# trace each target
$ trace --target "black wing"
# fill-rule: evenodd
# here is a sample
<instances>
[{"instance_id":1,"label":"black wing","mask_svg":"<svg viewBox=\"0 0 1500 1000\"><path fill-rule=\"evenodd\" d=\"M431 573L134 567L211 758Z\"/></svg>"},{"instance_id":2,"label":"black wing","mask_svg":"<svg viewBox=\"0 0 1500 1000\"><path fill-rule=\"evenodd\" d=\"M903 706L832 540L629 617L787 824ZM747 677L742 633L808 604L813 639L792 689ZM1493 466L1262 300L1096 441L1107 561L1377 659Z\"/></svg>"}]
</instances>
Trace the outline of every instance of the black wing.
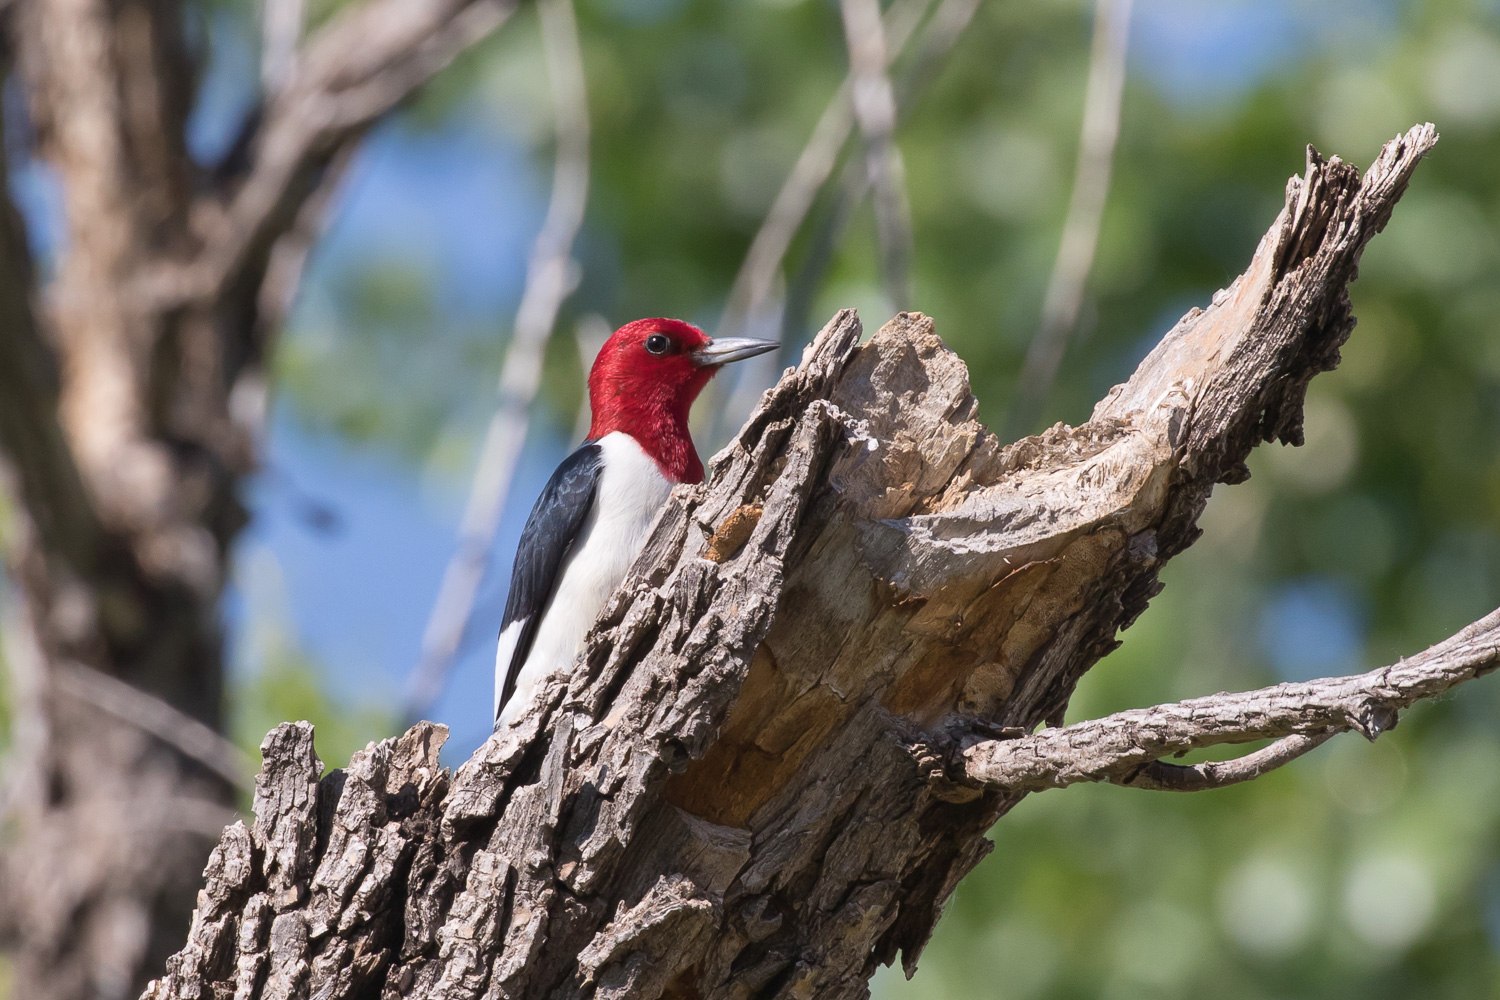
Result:
<instances>
[{"instance_id":1,"label":"black wing","mask_svg":"<svg viewBox=\"0 0 1500 1000\"><path fill-rule=\"evenodd\" d=\"M502 708L514 692L520 669L527 659L541 619L557 586L559 571L592 506L602 466L602 450L597 443L585 442L559 465L538 498L528 518L517 550L501 632L515 622L523 623L506 671L497 709Z\"/></svg>"}]
</instances>

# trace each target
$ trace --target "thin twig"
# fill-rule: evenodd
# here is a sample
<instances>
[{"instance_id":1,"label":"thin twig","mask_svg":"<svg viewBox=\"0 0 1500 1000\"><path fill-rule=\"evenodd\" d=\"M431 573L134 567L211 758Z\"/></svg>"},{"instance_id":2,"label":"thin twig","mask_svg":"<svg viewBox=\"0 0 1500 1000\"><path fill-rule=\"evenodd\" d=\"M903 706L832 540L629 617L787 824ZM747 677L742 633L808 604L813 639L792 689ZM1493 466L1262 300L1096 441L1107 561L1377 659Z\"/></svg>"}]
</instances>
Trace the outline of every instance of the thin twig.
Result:
<instances>
[{"instance_id":1,"label":"thin twig","mask_svg":"<svg viewBox=\"0 0 1500 1000\"><path fill-rule=\"evenodd\" d=\"M841 9L850 60L851 104L865 145L865 168L873 194L883 282L891 306L898 311L911 306L910 269L912 254L911 213L906 191L904 162L894 136L898 116L894 90L888 73L889 59L878 0L841 0Z\"/></svg>"},{"instance_id":2,"label":"thin twig","mask_svg":"<svg viewBox=\"0 0 1500 1000\"><path fill-rule=\"evenodd\" d=\"M1016 397L1007 422L1007 439L1029 432L1055 381L1069 341L1077 326L1086 284L1093 264L1111 179L1115 151L1119 135L1131 6L1132 0L1097 0L1090 60L1074 180L1059 247L1044 297L1039 327L1029 347L1017 385Z\"/></svg>"},{"instance_id":3,"label":"thin twig","mask_svg":"<svg viewBox=\"0 0 1500 1000\"><path fill-rule=\"evenodd\" d=\"M1246 692L1226 693L1124 712L1011 740L984 740L964 750L964 769L970 781L1009 791L1035 791L1089 781L1112 781L1130 785L1144 766L1172 755L1211 746L1297 736L1322 740L1335 733L1354 730L1372 740L1396 725L1399 711L1500 667L1500 613L1499 609L1451 637L1408 659L1363 674L1278 685ZM1184 785L1201 780L1201 788L1214 787L1213 769L1228 775L1244 770L1244 780L1311 749L1304 741L1275 744L1238 761L1196 767L1203 777L1184 779ZM1146 779L1162 779L1164 772L1156 768Z\"/></svg>"},{"instance_id":4,"label":"thin twig","mask_svg":"<svg viewBox=\"0 0 1500 1000\"><path fill-rule=\"evenodd\" d=\"M128 818L126 831L138 836L147 835L159 836L176 832L195 834L206 838L211 842L223 834L226 827L234 823L239 817L238 811L231 806L199 797L175 796L144 797L137 800L134 815Z\"/></svg>"},{"instance_id":5,"label":"thin twig","mask_svg":"<svg viewBox=\"0 0 1500 1000\"><path fill-rule=\"evenodd\" d=\"M807 242L807 249L796 272L787 283L786 305L782 317L782 337L790 342L806 327L818 287L827 268L834 258L839 239L869 189L870 175L856 163L848 163L836 183L836 195ZM895 83L897 120L910 113L921 92L970 24L979 7L979 0L944 0L925 24L915 52Z\"/></svg>"},{"instance_id":6,"label":"thin twig","mask_svg":"<svg viewBox=\"0 0 1500 1000\"><path fill-rule=\"evenodd\" d=\"M771 207L751 243L732 286L719 328L722 335L737 336L749 317L760 308L769 295L790 245L838 163L840 153L850 138L854 125L850 81L846 79L831 99L773 201ZM885 34L889 60L900 56L930 5L932 0L904 0L893 5L885 19Z\"/></svg>"},{"instance_id":7,"label":"thin twig","mask_svg":"<svg viewBox=\"0 0 1500 1000\"><path fill-rule=\"evenodd\" d=\"M8 824L13 813L27 804L40 803L45 797L45 772L46 748L51 737L49 716L41 711L12 711L9 715L11 729L7 752L0 755L0 825ZM12 706L33 706L41 704L47 671L35 634L18 601L11 599L0 604L0 643L10 688L9 699ZM8 486L6 469L0 464L0 486Z\"/></svg>"},{"instance_id":8,"label":"thin twig","mask_svg":"<svg viewBox=\"0 0 1500 1000\"><path fill-rule=\"evenodd\" d=\"M262 89L267 92L274 92L284 85L292 70L305 22L306 0L262 0L262 33L261 78Z\"/></svg>"},{"instance_id":9,"label":"thin twig","mask_svg":"<svg viewBox=\"0 0 1500 1000\"><path fill-rule=\"evenodd\" d=\"M718 330L721 336L743 336L753 327L782 328L784 343L780 358L784 364L793 346L793 326L800 337L801 327L792 309L779 308L779 318L763 315L792 242L833 174L854 127L851 79L846 79L830 100L751 243L732 286ZM944 0L926 21L913 67L929 67L957 41L978 7L978 0ZM903 0L892 5L884 17L885 63L889 68L914 40L934 0ZM744 388L763 384L751 376L761 373L752 368L744 368L727 374L729 403L716 410L707 436L713 443L725 439L728 429L747 411L758 391ZM841 198L845 200L856 185L861 199L870 181L868 170L854 170L851 163L840 181ZM898 120L912 88L908 87L896 95L895 110ZM834 238L842 231L842 220L828 234ZM907 72L902 81L907 84L918 74ZM807 276L810 268L805 264L798 276ZM761 364L768 368L775 360L767 357Z\"/></svg>"},{"instance_id":10,"label":"thin twig","mask_svg":"<svg viewBox=\"0 0 1500 1000\"><path fill-rule=\"evenodd\" d=\"M1151 761L1129 776L1117 779L1115 783L1128 787L1152 790L1187 792L1221 788L1255 779L1292 761L1321 745L1336 734L1331 731L1312 735L1295 734L1284 737L1261 749L1231 760L1185 765L1170 764L1161 760Z\"/></svg>"},{"instance_id":11,"label":"thin twig","mask_svg":"<svg viewBox=\"0 0 1500 1000\"><path fill-rule=\"evenodd\" d=\"M528 265L528 276L500 376L498 407L488 426L460 530L457 550L449 563L424 634L421 659L408 684L403 715L410 722L423 717L441 695L470 619L529 425L529 413L540 385L544 357L561 305L577 284L577 268L571 250L583 222L588 193L589 125L585 74L572 0L545 0L538 4L544 50L553 93L554 127L557 145L551 200Z\"/></svg>"},{"instance_id":12,"label":"thin twig","mask_svg":"<svg viewBox=\"0 0 1500 1000\"><path fill-rule=\"evenodd\" d=\"M252 118L238 145L254 153L241 179L237 170L227 172L237 180L232 192L218 192L195 206L195 224L205 248L191 263L164 267L142 283L141 293L155 298L159 307L214 298L252 272L296 218L303 202L331 178L325 173L330 161L383 115L393 109L462 53L498 28L516 8L515 0L369 0L345 9L304 43L294 57L295 69Z\"/></svg>"},{"instance_id":13,"label":"thin twig","mask_svg":"<svg viewBox=\"0 0 1500 1000\"><path fill-rule=\"evenodd\" d=\"M980 5L981 0L943 0L925 26L916 51L896 82L896 101L898 115L909 110L916 96L930 81L948 54L957 43L969 26Z\"/></svg>"},{"instance_id":14,"label":"thin twig","mask_svg":"<svg viewBox=\"0 0 1500 1000\"><path fill-rule=\"evenodd\" d=\"M155 737L224 778L231 786L247 791L252 790L255 767L245 753L223 735L164 701L126 683L82 664L58 662L53 665L51 678L59 689Z\"/></svg>"},{"instance_id":15,"label":"thin twig","mask_svg":"<svg viewBox=\"0 0 1500 1000\"><path fill-rule=\"evenodd\" d=\"M292 223L273 246L257 298L256 322L263 329L256 339L259 344L270 344L269 331L279 330L293 307L310 252L324 232L324 224L336 200L338 182L344 175L355 150L351 147L342 150L332 158L325 169L323 182L302 203Z\"/></svg>"},{"instance_id":16,"label":"thin twig","mask_svg":"<svg viewBox=\"0 0 1500 1000\"><path fill-rule=\"evenodd\" d=\"M842 235L869 190L869 178L867 172L858 168L858 164L850 163L842 173L830 202L820 213L805 244L805 248L797 269L787 283L786 302L782 318L782 337L790 339L807 326L808 317L816 303L816 296L827 270L835 258Z\"/></svg>"}]
</instances>

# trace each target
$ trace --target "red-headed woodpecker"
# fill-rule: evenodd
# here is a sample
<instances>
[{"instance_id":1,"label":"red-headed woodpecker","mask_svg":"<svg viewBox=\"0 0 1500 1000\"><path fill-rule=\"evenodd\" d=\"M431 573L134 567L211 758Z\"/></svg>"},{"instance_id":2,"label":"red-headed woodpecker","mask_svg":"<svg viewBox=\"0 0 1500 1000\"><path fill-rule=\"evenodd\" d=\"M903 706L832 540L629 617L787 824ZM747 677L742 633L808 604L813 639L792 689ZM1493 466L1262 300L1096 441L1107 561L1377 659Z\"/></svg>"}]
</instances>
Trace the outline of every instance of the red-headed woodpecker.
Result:
<instances>
[{"instance_id":1,"label":"red-headed woodpecker","mask_svg":"<svg viewBox=\"0 0 1500 1000\"><path fill-rule=\"evenodd\" d=\"M592 421L587 440L561 463L544 488L528 518L518 548L498 645L496 664L495 715L497 728L519 715L545 677L572 664L600 610L638 554L649 529L674 484L702 482L703 467L688 431L688 413L696 397L723 364L768 352L779 346L773 342L744 338L709 339L699 328L679 320L652 317L624 325L607 340L593 364L588 381Z\"/></svg>"}]
</instances>

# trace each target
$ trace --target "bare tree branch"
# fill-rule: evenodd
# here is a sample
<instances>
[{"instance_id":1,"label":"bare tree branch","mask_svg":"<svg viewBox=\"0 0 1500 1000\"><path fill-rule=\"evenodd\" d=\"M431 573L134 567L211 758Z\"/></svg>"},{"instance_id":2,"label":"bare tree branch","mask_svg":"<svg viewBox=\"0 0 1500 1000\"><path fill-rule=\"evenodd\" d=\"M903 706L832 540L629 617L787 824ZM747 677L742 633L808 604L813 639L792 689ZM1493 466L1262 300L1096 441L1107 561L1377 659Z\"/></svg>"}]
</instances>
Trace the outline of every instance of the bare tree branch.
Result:
<instances>
[{"instance_id":1,"label":"bare tree branch","mask_svg":"<svg viewBox=\"0 0 1500 1000\"><path fill-rule=\"evenodd\" d=\"M261 0L262 16L261 84L264 91L271 93L277 92L284 86L294 67L298 47L303 33L306 10L306 0Z\"/></svg>"},{"instance_id":2,"label":"bare tree branch","mask_svg":"<svg viewBox=\"0 0 1500 1000\"><path fill-rule=\"evenodd\" d=\"M846 79L830 101L772 203L747 252L731 288L719 332L726 336L735 335L760 307L770 293L786 253L820 192L833 172L854 125L850 81ZM933 0L900 0L887 12L884 31L889 59L898 58Z\"/></svg>"},{"instance_id":3,"label":"bare tree branch","mask_svg":"<svg viewBox=\"0 0 1500 1000\"><path fill-rule=\"evenodd\" d=\"M850 62L850 99L865 145L865 168L873 192L883 280L892 308L903 309L911 305L910 269L913 252L910 208L906 193L904 164L896 140L897 108L894 90L888 72L889 58L878 0L842 0L841 7Z\"/></svg>"},{"instance_id":4,"label":"bare tree branch","mask_svg":"<svg viewBox=\"0 0 1500 1000\"><path fill-rule=\"evenodd\" d=\"M896 82L896 102L898 115L911 107L918 92L925 87L969 26L980 5L980 0L943 0L926 23L921 38L908 66L903 70Z\"/></svg>"},{"instance_id":5,"label":"bare tree branch","mask_svg":"<svg viewBox=\"0 0 1500 1000\"><path fill-rule=\"evenodd\" d=\"M150 289L164 301L210 299L262 264L276 239L291 226L303 202L323 183L326 169L333 157L381 116L391 110L464 51L496 29L514 9L516 0L372 0L345 10L306 43L281 89L269 97L249 145L253 151L248 173L225 205L200 203L195 222L204 250L193 263L155 275Z\"/></svg>"},{"instance_id":6,"label":"bare tree branch","mask_svg":"<svg viewBox=\"0 0 1500 1000\"><path fill-rule=\"evenodd\" d=\"M1284 737L1261 749L1229 761L1184 765L1168 764L1161 760L1151 761L1130 775L1115 782L1130 787L1153 790L1186 792L1221 788L1255 779L1304 755L1330 739L1336 733L1328 732L1315 735L1293 735Z\"/></svg>"},{"instance_id":7,"label":"bare tree branch","mask_svg":"<svg viewBox=\"0 0 1500 1000\"><path fill-rule=\"evenodd\" d=\"M729 294L719 328L720 335L741 335L762 324L769 326L777 317L762 316L790 245L832 175L855 122L850 101L852 82L847 79L828 104L752 241ZM911 43L918 49L898 88L895 111L898 116L968 25L978 6L978 0L943 0L927 19L920 37L915 34L933 0L908 0L892 5L883 21L888 63L894 63ZM867 191L871 174L850 162L841 175L835 207L813 235L808 253L789 289L784 306L777 310L783 338L793 329L801 337L815 287L850 213ZM728 373L730 402L716 411L709 433L709 440L721 441L735 421L750 409L752 376L771 371L778 357L770 355Z\"/></svg>"},{"instance_id":8,"label":"bare tree branch","mask_svg":"<svg viewBox=\"0 0 1500 1000\"><path fill-rule=\"evenodd\" d=\"M1055 381L1070 337L1076 328L1087 281L1093 263L1111 179L1115 148L1119 133L1132 0L1097 0L1093 37L1074 180L1059 247L1045 293L1039 327L1032 340L1018 381L1015 399L1007 424L1007 432L1017 436L1029 430Z\"/></svg>"},{"instance_id":9,"label":"bare tree branch","mask_svg":"<svg viewBox=\"0 0 1500 1000\"><path fill-rule=\"evenodd\" d=\"M1372 740L1396 725L1399 711L1420 700L1433 698L1500 667L1500 610L1417 655L1365 674L1278 685L1247 692L1221 694L1125 712L1012 740L981 742L964 750L964 771L971 780L1010 791L1034 791L1086 781L1110 781L1142 787L1173 785L1162 771L1146 772L1146 783L1137 779L1142 767L1172 755L1211 746L1297 736L1229 764L1197 764L1194 769L1208 788L1239 765L1248 771L1241 780L1292 758L1337 732L1356 731Z\"/></svg>"},{"instance_id":10,"label":"bare tree branch","mask_svg":"<svg viewBox=\"0 0 1500 1000\"><path fill-rule=\"evenodd\" d=\"M806 253L788 284L782 331L804 330L818 288L846 226L869 189L870 174L857 163L847 163L836 183L836 195L809 239ZM971 22L979 7L979 0L944 0L927 20L910 61L895 82L897 119L909 113L922 89L929 82Z\"/></svg>"},{"instance_id":11,"label":"bare tree branch","mask_svg":"<svg viewBox=\"0 0 1500 1000\"><path fill-rule=\"evenodd\" d=\"M226 737L164 701L81 663L54 668L52 680L62 690L84 701L176 748L186 756L221 776L231 786L248 791L254 767L244 753Z\"/></svg>"},{"instance_id":12,"label":"bare tree branch","mask_svg":"<svg viewBox=\"0 0 1500 1000\"><path fill-rule=\"evenodd\" d=\"M329 213L337 199L336 179L342 177L356 149L351 145L334 156L327 167L325 179L301 204L292 223L274 242L258 288L254 290L255 304L253 310L246 310L245 314L251 324L249 339L256 352L255 363L237 366L243 376L256 380L257 395L263 398L242 423L264 428L264 373L262 363L265 353L274 340L275 332L281 330L295 303L309 254L323 232ZM238 397L243 398L241 385L237 383L235 390Z\"/></svg>"},{"instance_id":13,"label":"bare tree branch","mask_svg":"<svg viewBox=\"0 0 1500 1000\"><path fill-rule=\"evenodd\" d=\"M552 85L556 150L551 200L529 262L527 279L499 379L498 406L488 426L461 525L457 550L448 564L424 633L421 658L409 681L403 715L412 722L425 716L441 693L470 620L530 421L530 411L540 385L545 351L555 329L558 311L579 280L572 247L583 222L587 200L589 167L589 124L585 72L571 0L541 0L538 5L549 76Z\"/></svg>"},{"instance_id":14,"label":"bare tree branch","mask_svg":"<svg viewBox=\"0 0 1500 1000\"><path fill-rule=\"evenodd\" d=\"M43 755L49 739L49 721L43 713L10 713L8 745L0 756L0 824L8 826L14 823L22 803L38 801L44 794L45 771L27 763ZM18 601L0 601L0 648L5 664L8 700L15 704L38 705L46 671L46 659ZM19 916L0 906L0 941L13 937L16 929L9 924Z\"/></svg>"}]
</instances>

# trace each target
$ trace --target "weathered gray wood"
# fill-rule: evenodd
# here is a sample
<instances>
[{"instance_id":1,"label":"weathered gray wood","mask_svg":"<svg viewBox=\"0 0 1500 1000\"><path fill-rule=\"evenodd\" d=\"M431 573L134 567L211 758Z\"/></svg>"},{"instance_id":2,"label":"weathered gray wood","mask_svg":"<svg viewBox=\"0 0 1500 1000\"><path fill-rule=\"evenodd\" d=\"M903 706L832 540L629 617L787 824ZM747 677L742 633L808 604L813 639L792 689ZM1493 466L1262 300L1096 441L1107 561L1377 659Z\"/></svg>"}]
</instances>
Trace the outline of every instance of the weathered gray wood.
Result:
<instances>
[{"instance_id":1,"label":"weathered gray wood","mask_svg":"<svg viewBox=\"0 0 1500 1000\"><path fill-rule=\"evenodd\" d=\"M1215 483L1241 480L1248 450L1268 437L1296 440L1307 380L1333 365L1352 324L1345 290L1364 244L1380 228L1435 134L1428 125L1390 143L1367 175L1314 154L1249 269L1205 311L1194 310L1088 420L1006 446L978 423L965 369L921 314L900 314L862 346L854 314L836 315L713 464L709 484L676 491L633 573L611 601L571 677L545 686L531 709L448 778L436 763L441 728L425 725L372 748L317 785L318 836L307 849L308 784L316 770L306 726L283 726L270 736L255 825L229 831L211 864L193 934L147 997L247 996L566 997L861 997L875 965L902 956L909 971L956 884L991 847L984 834L1025 792L952 782L946 762L976 734L1029 730L1061 715L1077 681L1156 594L1161 565L1197 537L1196 520Z\"/></svg>"},{"instance_id":2,"label":"weathered gray wood","mask_svg":"<svg viewBox=\"0 0 1500 1000\"><path fill-rule=\"evenodd\" d=\"M1246 692L1225 693L1120 713L1011 740L981 740L963 749L962 777L978 783L1016 791L1036 791L1086 781L1102 781L1168 790L1195 790L1253 777L1300 755L1335 733L1353 731L1373 740L1396 725L1399 712L1420 700L1434 698L1500 667L1500 613L1499 609L1451 637L1393 665L1357 675L1283 684ZM1275 737L1284 742L1238 760L1149 772L1148 766L1172 755L1215 745L1242 743ZM1239 764L1254 773L1241 775Z\"/></svg>"}]
</instances>

